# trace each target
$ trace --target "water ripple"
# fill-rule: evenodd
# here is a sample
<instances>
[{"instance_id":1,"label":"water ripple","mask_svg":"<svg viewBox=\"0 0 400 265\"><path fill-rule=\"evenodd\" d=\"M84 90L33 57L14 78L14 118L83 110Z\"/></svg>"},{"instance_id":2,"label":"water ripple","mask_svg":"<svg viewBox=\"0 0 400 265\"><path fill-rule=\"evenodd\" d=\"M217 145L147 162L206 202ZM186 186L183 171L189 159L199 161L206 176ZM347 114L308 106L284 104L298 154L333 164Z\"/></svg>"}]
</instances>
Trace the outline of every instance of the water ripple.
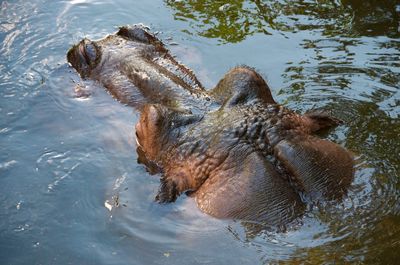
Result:
<instances>
[{"instance_id":1,"label":"water ripple","mask_svg":"<svg viewBox=\"0 0 400 265\"><path fill-rule=\"evenodd\" d=\"M333 1L302 1L238 2L223 5L214 1L200 1L196 4L179 1L144 1L76 0L70 1L1 1L0 20L0 100L1 172L0 214L3 221L0 226L1 261L7 252L5 263L26 264L39 257L44 263L75 264L79 263L92 264L165 264L222 263L231 264L368 262L389 264L396 260L400 234L399 172L400 58L400 42L395 38L399 33L392 23L398 23L398 16L391 21L380 11L388 9L392 18L391 5L376 8L377 20L364 13L365 7L374 3L367 3L354 9L361 13L351 15L354 7ZM65 64L65 54L69 47L84 37L99 38L115 30L115 26L142 22L173 36L175 41L184 44L174 47L194 47L195 54L189 52L183 59L206 70L204 79L211 85L228 69L238 63L253 65L270 75L274 95L287 106L301 112L321 107L344 120L345 124L329 132L327 137L350 149L356 155L356 174L353 184L342 202L321 204L309 209L301 224L282 233L275 233L246 223L214 219L200 212L191 198L182 197L175 204L161 205L154 202L161 176L150 176L136 160L133 126L138 117L129 109L120 105L93 82L80 80L79 76ZM206 37L237 41L247 39L238 44L212 41ZM85 101L78 97L76 90L84 89ZM112 207L110 211L103 206L107 200ZM193 34L192 28L205 37ZM278 96L274 87L281 88ZM386 25L379 33L379 25Z\"/></svg>"}]
</instances>

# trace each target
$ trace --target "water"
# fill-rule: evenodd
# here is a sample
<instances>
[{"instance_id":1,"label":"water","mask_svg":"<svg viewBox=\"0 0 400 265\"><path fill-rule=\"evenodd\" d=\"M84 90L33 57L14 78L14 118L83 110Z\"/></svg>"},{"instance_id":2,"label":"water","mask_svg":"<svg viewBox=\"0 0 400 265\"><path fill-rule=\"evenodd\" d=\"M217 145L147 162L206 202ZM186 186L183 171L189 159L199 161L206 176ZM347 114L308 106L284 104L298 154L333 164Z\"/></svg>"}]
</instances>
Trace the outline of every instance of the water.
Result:
<instances>
[{"instance_id":1,"label":"water","mask_svg":"<svg viewBox=\"0 0 400 265\"><path fill-rule=\"evenodd\" d=\"M400 181L400 35L399 31L400 3L396 1L321 0L317 1L182 1L74 0L70 1L17 0L1 2L0 23L0 258L1 264L204 264L333 263L395 264L400 257L400 208L399 201ZM69 47L84 37L99 38L115 31L117 26L142 22L150 26L180 60L191 67L206 87L213 87L229 68L241 64L253 66L266 77L277 101L300 112L315 108L324 108L346 122L325 136L355 153L357 164L355 178L348 195L342 202L314 207L304 217L302 226L280 233L252 230L240 222L216 220L199 212L191 199L182 196L175 204L159 205L153 202L159 183L158 176L150 176L137 161L133 128L139 114L116 102L98 85L89 81L82 81L66 63L65 54ZM89 97L78 97L77 86L89 92Z\"/></svg>"}]
</instances>

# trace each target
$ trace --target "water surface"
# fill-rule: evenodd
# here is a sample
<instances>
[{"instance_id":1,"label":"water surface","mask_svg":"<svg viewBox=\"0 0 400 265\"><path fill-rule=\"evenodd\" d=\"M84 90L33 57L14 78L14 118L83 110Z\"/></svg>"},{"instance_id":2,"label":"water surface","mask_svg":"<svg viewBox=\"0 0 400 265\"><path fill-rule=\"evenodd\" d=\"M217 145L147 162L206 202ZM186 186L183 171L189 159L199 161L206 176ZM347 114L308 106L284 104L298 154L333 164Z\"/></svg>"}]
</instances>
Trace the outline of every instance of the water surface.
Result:
<instances>
[{"instance_id":1,"label":"water surface","mask_svg":"<svg viewBox=\"0 0 400 265\"><path fill-rule=\"evenodd\" d=\"M1 1L0 27L0 264L251 264L346 263L393 264L400 259L400 158L400 3L394 0L380 1L337 0L301 1L210 1L80 0L64 1L30 0ZM159 183L158 176L150 176L137 160L133 127L139 114L116 101L95 83L81 80L66 63L65 55L70 46L84 37L97 39L115 31L119 25L143 23L151 27L180 60L191 67L206 87L212 88L230 67L245 63L256 68L267 80L277 101L299 112L315 108L325 109L346 122L324 136L350 149L356 156L356 174L348 195L342 202L323 205L309 210L302 220L303 224L284 233L251 230L239 222L214 219L199 212L191 199L183 196L175 204L159 205L153 202ZM79 97L78 89L87 91L88 97ZM114 206L110 212L107 202Z\"/></svg>"}]
</instances>

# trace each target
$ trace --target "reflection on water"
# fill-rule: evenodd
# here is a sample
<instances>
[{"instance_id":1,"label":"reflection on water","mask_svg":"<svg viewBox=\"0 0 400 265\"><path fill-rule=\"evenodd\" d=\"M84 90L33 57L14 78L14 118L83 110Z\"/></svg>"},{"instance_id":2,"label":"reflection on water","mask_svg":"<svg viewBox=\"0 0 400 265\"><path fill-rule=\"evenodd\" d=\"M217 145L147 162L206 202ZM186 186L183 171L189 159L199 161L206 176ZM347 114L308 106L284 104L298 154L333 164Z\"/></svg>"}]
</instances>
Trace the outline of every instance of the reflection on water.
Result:
<instances>
[{"instance_id":1,"label":"reflection on water","mask_svg":"<svg viewBox=\"0 0 400 265\"><path fill-rule=\"evenodd\" d=\"M248 1L158 1L98 0L80 1L18 0L1 2L0 18L0 220L0 260L6 264L265 264L277 262L291 264L349 263L394 264L399 260L400 234L400 140L400 55L399 24L400 2L393 0ZM301 113L316 107L327 110L346 122L325 136L351 150L356 158L356 176L347 197L341 203L328 203L311 208L302 220L302 225L279 234L239 222L213 219L199 212L192 199L182 197L175 204L159 205L153 202L159 184L157 176L151 176L137 161L133 130L138 114L116 102L98 84L81 80L66 64L65 53L72 44L84 37L99 38L114 31L116 26L141 22L150 26L169 46L181 61L188 64L207 87L212 87L230 67L243 63L253 66L267 76L276 100Z\"/></svg>"},{"instance_id":2,"label":"reflection on water","mask_svg":"<svg viewBox=\"0 0 400 265\"><path fill-rule=\"evenodd\" d=\"M325 36L345 35L350 36L365 36L386 35L392 37L400 37L400 13L397 0L346 0L336 1L330 0L310 1L294 0L271 1L249 0L229 1L223 0L215 1L211 0L189 1L165 0L165 2L175 10L174 15L175 19L187 21L196 34L209 38L218 38L226 42L238 42L255 33L274 34L283 34L287 32L310 31L316 31ZM185 29L189 34L193 31Z\"/></svg>"}]
</instances>

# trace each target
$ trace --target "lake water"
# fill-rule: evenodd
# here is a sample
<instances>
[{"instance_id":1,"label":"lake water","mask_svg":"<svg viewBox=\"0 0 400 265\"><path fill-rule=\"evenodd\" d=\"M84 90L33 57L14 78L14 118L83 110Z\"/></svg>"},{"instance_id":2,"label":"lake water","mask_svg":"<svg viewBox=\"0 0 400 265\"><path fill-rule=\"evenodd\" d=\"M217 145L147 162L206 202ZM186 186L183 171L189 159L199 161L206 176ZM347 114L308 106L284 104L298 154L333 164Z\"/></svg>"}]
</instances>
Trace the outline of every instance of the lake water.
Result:
<instances>
[{"instance_id":1,"label":"lake water","mask_svg":"<svg viewBox=\"0 0 400 265\"><path fill-rule=\"evenodd\" d=\"M253 264L344 263L395 264L400 258L400 2L395 0L369 1L345 0L216 1L74 0L69 1L31 0L1 1L0 26L0 264ZM84 37L96 39L116 31L118 26L136 23L148 25L176 56L193 70L206 87L212 88L227 70L237 65L245 64L256 68L267 80L277 101L299 112L318 107L329 111L346 122L324 136L350 149L356 157L356 173L352 186L343 201L311 208L302 219L302 225L281 233L251 230L239 222L214 219L199 212L192 199L183 196L175 203L161 206L153 201L159 185L158 176L150 176L142 165L138 164L133 127L139 114L116 101L95 83L81 80L67 64L65 56L69 47ZM82 87L91 94L88 98L77 97L76 87ZM105 206L114 206L111 211Z\"/></svg>"}]
</instances>

